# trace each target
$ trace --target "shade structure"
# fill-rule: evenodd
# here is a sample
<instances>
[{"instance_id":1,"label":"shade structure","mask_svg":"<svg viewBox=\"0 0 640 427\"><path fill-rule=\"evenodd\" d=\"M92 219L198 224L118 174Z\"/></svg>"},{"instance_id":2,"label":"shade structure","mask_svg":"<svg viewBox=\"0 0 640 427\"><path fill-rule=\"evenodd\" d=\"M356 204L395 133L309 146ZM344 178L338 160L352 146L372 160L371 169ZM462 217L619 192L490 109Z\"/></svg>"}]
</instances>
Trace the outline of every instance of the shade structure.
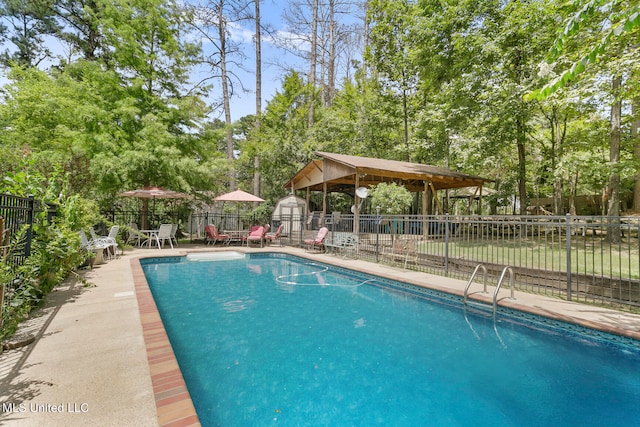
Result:
<instances>
[{"instance_id":1,"label":"shade structure","mask_svg":"<svg viewBox=\"0 0 640 427\"><path fill-rule=\"evenodd\" d=\"M138 189L127 191L119 194L118 196L138 198L142 199L142 228L146 230L149 226L148 211L149 213L149 200L154 199L154 211L155 209L155 199L186 199L190 197L190 195L161 187L149 186Z\"/></svg>"},{"instance_id":2,"label":"shade structure","mask_svg":"<svg viewBox=\"0 0 640 427\"><path fill-rule=\"evenodd\" d=\"M171 190L160 187L144 187L139 189L131 190L118 194L124 197L131 197L147 199L159 198L160 199L183 199L191 197L187 194Z\"/></svg>"},{"instance_id":3,"label":"shade structure","mask_svg":"<svg viewBox=\"0 0 640 427\"><path fill-rule=\"evenodd\" d=\"M223 194L213 199L216 201L233 202L263 202L263 199L254 195L241 190L235 190L235 191Z\"/></svg>"},{"instance_id":4,"label":"shade structure","mask_svg":"<svg viewBox=\"0 0 640 427\"><path fill-rule=\"evenodd\" d=\"M223 194L215 198L214 197L214 201L223 201L223 205L226 202L247 203L259 203L264 201L264 199L254 195L241 190L236 190L231 192ZM236 219L235 228L240 230L240 222L239 203L238 206L238 213ZM225 226L230 225L226 223L228 220L225 216Z\"/></svg>"}]
</instances>

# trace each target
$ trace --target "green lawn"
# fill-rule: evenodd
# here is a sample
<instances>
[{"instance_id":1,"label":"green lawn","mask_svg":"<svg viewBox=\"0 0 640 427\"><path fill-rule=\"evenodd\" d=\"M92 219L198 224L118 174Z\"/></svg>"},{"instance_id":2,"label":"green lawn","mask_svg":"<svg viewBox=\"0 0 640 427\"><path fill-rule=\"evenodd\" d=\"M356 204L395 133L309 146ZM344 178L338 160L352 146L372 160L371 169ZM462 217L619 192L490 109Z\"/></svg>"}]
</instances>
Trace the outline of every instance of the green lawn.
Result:
<instances>
[{"instance_id":1,"label":"green lawn","mask_svg":"<svg viewBox=\"0 0 640 427\"><path fill-rule=\"evenodd\" d=\"M531 239L524 239L516 241L500 241L496 239L492 241L450 241L448 245L448 258L462 258L469 261L561 272L567 272L567 255L566 244L565 240L547 241L538 241ZM620 244L612 245L602 241L595 241L576 237L572 242L570 253L571 271L578 274L582 274L635 279L640 279L640 253L637 240ZM445 256L445 241L439 240L420 241L418 248L419 253L428 255Z\"/></svg>"}]
</instances>

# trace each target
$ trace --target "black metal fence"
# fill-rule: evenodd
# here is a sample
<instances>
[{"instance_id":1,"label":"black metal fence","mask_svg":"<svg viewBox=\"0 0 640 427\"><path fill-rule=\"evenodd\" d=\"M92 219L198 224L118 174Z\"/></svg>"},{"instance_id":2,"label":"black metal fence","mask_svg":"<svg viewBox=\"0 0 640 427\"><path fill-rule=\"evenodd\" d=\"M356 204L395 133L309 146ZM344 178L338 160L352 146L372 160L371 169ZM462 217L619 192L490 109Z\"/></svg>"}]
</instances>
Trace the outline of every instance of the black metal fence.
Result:
<instances>
[{"instance_id":1,"label":"black metal fence","mask_svg":"<svg viewBox=\"0 0 640 427\"><path fill-rule=\"evenodd\" d=\"M32 226L37 214L45 210L49 221L56 213L56 205L46 204L36 200L31 196L26 198L7 194L0 194L0 230L2 234L0 241L0 253L7 264L13 267L21 265L31 252L31 244L33 233ZM10 244L12 248L11 252L8 251ZM24 227L24 235L22 233ZM18 237L21 241L17 241Z\"/></svg>"}]
</instances>

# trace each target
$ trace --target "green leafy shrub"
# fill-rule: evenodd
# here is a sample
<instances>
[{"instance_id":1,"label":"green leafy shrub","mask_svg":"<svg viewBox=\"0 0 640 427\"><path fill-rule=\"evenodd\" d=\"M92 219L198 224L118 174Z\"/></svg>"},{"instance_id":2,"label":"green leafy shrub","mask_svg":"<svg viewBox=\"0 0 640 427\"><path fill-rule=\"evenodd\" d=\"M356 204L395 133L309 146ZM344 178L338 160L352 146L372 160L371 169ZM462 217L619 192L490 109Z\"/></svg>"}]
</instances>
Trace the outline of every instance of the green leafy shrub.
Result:
<instances>
[{"instance_id":1,"label":"green leafy shrub","mask_svg":"<svg viewBox=\"0 0 640 427\"><path fill-rule=\"evenodd\" d=\"M372 207L380 206L381 213L391 215L402 214L411 206L412 200L411 193L404 187L392 182L393 183L381 183L375 186L370 193Z\"/></svg>"},{"instance_id":2,"label":"green leafy shrub","mask_svg":"<svg viewBox=\"0 0 640 427\"><path fill-rule=\"evenodd\" d=\"M32 231L31 253L20 267L12 269L10 260L18 253L22 252L28 227L26 226L12 238L6 257L1 261L0 278L5 286L5 292L0 325L0 341L12 335L20 322L26 318L31 310L41 305L47 294L66 279L70 273L83 263L87 256L86 251L81 251L78 230L96 222L100 218L93 202L75 196L67 199L68 203L58 209L59 216L50 223L46 218L46 213L42 213L35 218Z\"/></svg>"}]
</instances>

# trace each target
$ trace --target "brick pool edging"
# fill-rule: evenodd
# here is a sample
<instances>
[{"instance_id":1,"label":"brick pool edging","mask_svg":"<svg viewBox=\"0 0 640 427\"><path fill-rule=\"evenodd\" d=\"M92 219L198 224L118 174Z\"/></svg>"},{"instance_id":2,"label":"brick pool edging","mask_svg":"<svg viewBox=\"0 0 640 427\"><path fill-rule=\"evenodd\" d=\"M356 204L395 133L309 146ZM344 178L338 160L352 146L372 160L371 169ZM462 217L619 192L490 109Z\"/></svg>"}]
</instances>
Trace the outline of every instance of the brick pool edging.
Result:
<instances>
[{"instance_id":1,"label":"brick pool edging","mask_svg":"<svg viewBox=\"0 0 640 427\"><path fill-rule=\"evenodd\" d=\"M174 353L170 343L140 263L140 258L133 258L131 262L131 267L142 327L148 362L156 405L159 425L163 427L174 427L201 426L199 420Z\"/></svg>"}]
</instances>

